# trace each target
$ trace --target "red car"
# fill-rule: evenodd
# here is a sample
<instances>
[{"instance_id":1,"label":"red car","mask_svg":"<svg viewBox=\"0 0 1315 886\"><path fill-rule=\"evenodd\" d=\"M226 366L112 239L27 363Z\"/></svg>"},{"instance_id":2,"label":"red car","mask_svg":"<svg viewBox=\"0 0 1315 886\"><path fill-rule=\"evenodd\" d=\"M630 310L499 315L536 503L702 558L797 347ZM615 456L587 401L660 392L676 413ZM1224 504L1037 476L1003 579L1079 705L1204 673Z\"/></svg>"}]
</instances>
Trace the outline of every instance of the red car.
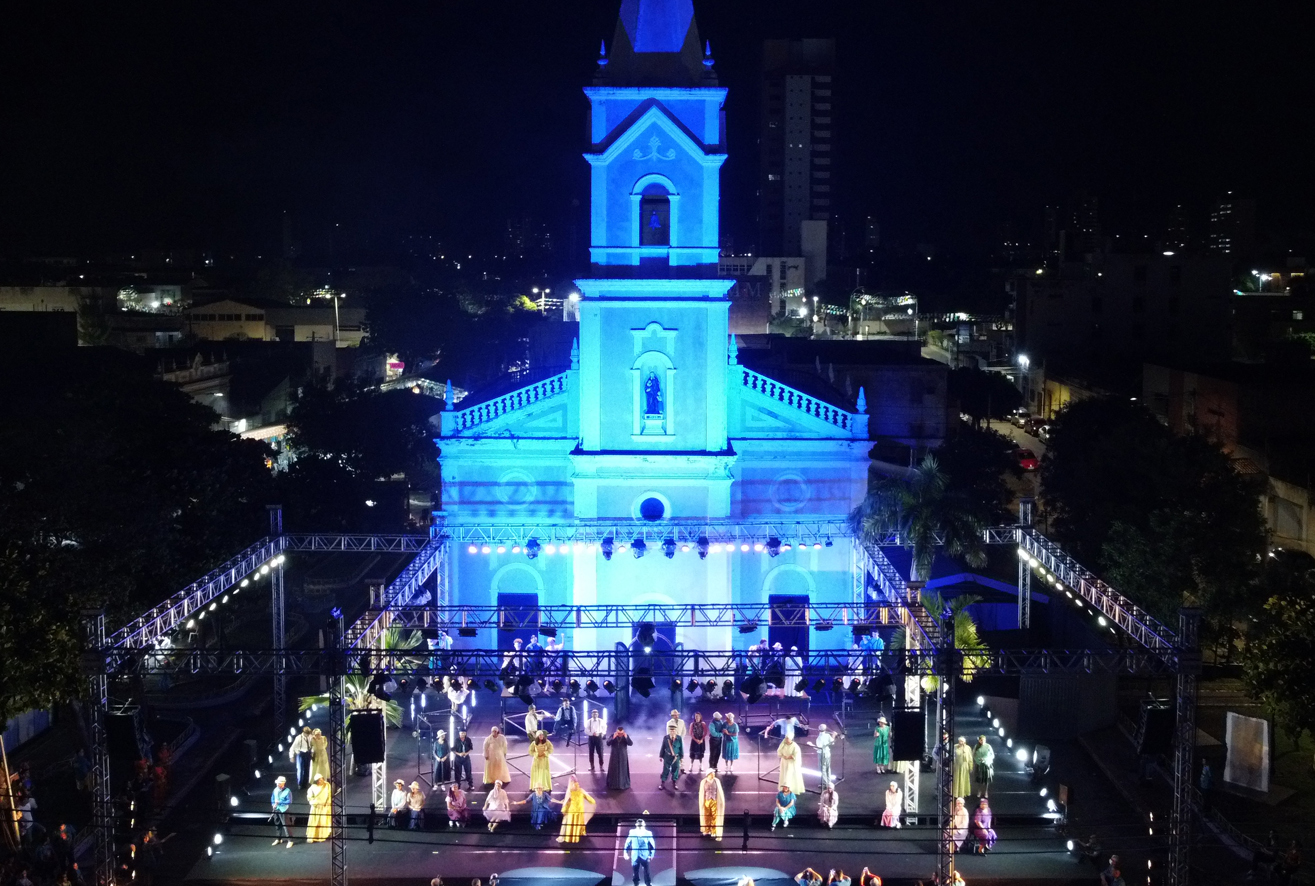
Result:
<instances>
[{"instance_id":1,"label":"red car","mask_svg":"<svg viewBox=\"0 0 1315 886\"><path fill-rule=\"evenodd\" d=\"M1019 467L1026 471L1033 471L1039 469L1039 460L1035 453L1029 449L1021 448L1014 451L1017 459Z\"/></svg>"}]
</instances>

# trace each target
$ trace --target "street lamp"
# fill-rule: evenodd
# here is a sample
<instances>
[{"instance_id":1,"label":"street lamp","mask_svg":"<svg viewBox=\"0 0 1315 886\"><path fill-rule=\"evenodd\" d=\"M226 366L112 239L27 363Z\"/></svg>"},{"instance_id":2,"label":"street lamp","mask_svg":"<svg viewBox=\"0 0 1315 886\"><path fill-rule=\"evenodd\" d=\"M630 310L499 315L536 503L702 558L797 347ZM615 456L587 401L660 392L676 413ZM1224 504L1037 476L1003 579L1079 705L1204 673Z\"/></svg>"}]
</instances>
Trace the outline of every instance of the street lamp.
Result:
<instances>
[{"instance_id":1,"label":"street lamp","mask_svg":"<svg viewBox=\"0 0 1315 886\"><path fill-rule=\"evenodd\" d=\"M1018 363L1020 367L1020 379L1022 383L1020 387L1025 404L1030 407L1031 403L1029 393L1030 381L1028 369L1030 365L1030 359L1024 354L1018 354Z\"/></svg>"}]
</instances>

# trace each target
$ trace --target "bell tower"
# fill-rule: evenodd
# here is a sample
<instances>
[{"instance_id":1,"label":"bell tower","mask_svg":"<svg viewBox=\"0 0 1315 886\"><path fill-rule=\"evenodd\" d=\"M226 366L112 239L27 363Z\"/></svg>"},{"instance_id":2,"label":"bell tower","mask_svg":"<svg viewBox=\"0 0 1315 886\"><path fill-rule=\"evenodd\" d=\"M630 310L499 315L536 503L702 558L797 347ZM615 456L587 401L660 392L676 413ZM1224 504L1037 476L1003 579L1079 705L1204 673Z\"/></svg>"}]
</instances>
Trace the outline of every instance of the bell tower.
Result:
<instances>
[{"instance_id":1,"label":"bell tower","mask_svg":"<svg viewBox=\"0 0 1315 886\"><path fill-rule=\"evenodd\" d=\"M610 51L604 43L593 85L584 89L590 103L590 146L584 157L591 167L591 277L576 281L583 297L580 309L581 453L727 454L726 375L730 281L718 279L720 169L725 160L725 89L718 85L708 45L700 42L691 0L624 0ZM637 472L669 470L650 461Z\"/></svg>"}]
</instances>

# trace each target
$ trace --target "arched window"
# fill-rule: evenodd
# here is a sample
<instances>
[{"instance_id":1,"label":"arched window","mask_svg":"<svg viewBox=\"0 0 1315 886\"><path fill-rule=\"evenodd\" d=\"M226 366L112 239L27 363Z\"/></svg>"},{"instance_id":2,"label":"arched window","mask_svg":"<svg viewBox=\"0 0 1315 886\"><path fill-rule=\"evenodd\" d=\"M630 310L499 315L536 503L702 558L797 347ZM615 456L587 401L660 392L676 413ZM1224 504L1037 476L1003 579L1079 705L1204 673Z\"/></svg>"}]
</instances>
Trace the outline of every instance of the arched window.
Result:
<instances>
[{"instance_id":1,"label":"arched window","mask_svg":"<svg viewBox=\"0 0 1315 886\"><path fill-rule=\"evenodd\" d=\"M639 245L644 246L669 246L671 241L670 232L670 197L665 187L660 184L648 184L641 193L639 219Z\"/></svg>"}]
</instances>

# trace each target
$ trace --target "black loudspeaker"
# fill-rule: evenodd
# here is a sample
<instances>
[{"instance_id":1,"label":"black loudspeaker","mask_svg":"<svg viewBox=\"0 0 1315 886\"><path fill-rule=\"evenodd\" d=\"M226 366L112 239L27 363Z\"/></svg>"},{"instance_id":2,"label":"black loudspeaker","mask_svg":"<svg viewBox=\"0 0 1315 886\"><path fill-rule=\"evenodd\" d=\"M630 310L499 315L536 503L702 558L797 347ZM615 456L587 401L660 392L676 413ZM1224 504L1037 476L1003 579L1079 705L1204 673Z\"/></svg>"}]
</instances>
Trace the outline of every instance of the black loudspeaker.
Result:
<instances>
[{"instance_id":1,"label":"black loudspeaker","mask_svg":"<svg viewBox=\"0 0 1315 886\"><path fill-rule=\"evenodd\" d=\"M1168 755L1172 753L1175 722L1175 710L1170 706L1144 705L1142 709L1142 721L1139 728L1137 750L1140 755Z\"/></svg>"},{"instance_id":2,"label":"black loudspeaker","mask_svg":"<svg viewBox=\"0 0 1315 886\"><path fill-rule=\"evenodd\" d=\"M351 714L349 722L350 741L353 760L356 765L364 765L385 762L384 719L381 711L359 711Z\"/></svg>"},{"instance_id":3,"label":"black loudspeaker","mask_svg":"<svg viewBox=\"0 0 1315 886\"><path fill-rule=\"evenodd\" d=\"M891 715L891 753L892 761L919 761L923 758L925 751L924 721L922 712L918 710L896 710Z\"/></svg>"}]
</instances>

